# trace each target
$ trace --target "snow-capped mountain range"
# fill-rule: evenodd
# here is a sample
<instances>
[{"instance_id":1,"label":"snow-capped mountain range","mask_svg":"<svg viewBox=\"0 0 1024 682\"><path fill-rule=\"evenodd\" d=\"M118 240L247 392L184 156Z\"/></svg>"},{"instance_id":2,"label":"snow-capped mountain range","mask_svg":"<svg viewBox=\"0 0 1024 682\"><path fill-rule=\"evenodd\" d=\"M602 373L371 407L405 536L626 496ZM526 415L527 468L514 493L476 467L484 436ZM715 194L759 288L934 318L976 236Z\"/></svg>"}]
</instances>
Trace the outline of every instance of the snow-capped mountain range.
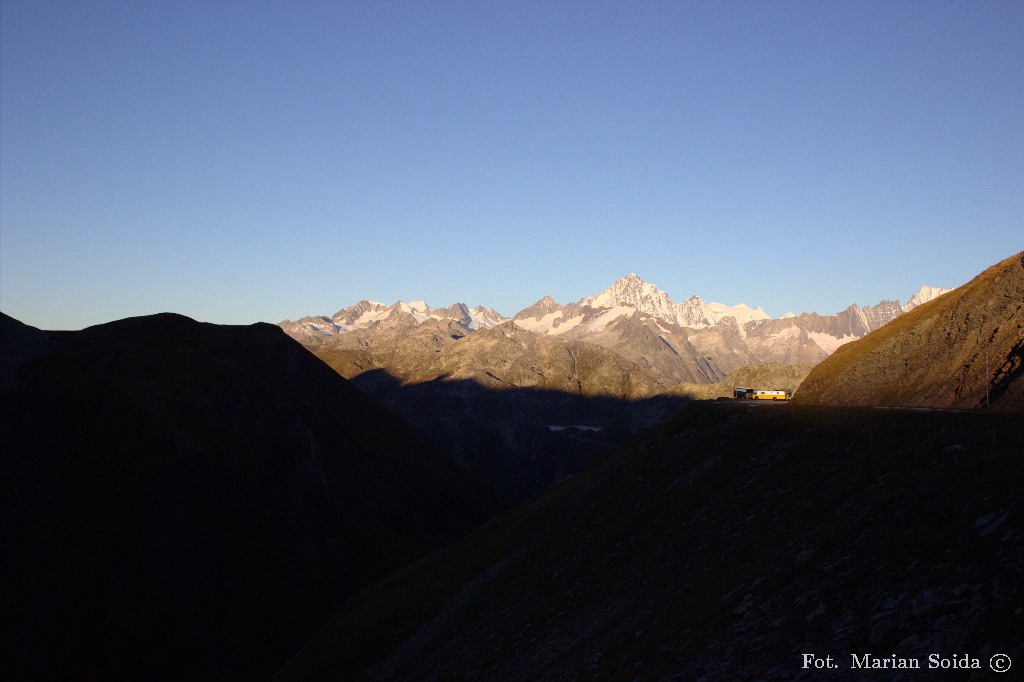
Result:
<instances>
[{"instance_id":1,"label":"snow-capped mountain range","mask_svg":"<svg viewBox=\"0 0 1024 682\"><path fill-rule=\"evenodd\" d=\"M379 302L363 300L350 307L341 310L329 317L306 317L294 322L286 321L279 324L288 333L304 343L315 342L320 337L329 337L378 326L417 325L429 319L454 321L468 332L493 327L506 321L497 311L479 306L470 310L465 304L458 303L445 308L433 309L423 301L397 302L389 306Z\"/></svg>"},{"instance_id":2,"label":"snow-capped mountain range","mask_svg":"<svg viewBox=\"0 0 1024 682\"><path fill-rule=\"evenodd\" d=\"M579 304L595 308L623 306L636 308L640 313L675 322L681 326L700 327L709 326L717 323L726 316L732 316L741 324L754 319L769 319L769 315L761 308L753 309L741 302L733 307L714 302L706 303L695 294L682 303L673 303L670 298L653 284L647 283L634 273L630 273L600 294L583 299Z\"/></svg>"},{"instance_id":3,"label":"snow-capped mountain range","mask_svg":"<svg viewBox=\"0 0 1024 682\"><path fill-rule=\"evenodd\" d=\"M740 365L772 363L815 365L843 344L863 336L909 310L950 290L925 285L904 306L897 301L883 301L874 306L852 306L834 315L790 314L774 320L764 310L741 303L732 306L706 301L695 295L678 304L656 286L631 272L600 293L563 306L546 296L508 319L488 307L469 308L463 304L434 309L422 301L387 304L363 300L328 317L308 317L279 324L290 335L309 347L336 346L351 333L358 332L359 345L368 349L379 335L386 333L390 344L405 331L429 323L444 326L443 334L453 338L504 325L565 342L587 342L615 352L669 387L680 382L715 382Z\"/></svg>"},{"instance_id":4,"label":"snow-capped mountain range","mask_svg":"<svg viewBox=\"0 0 1024 682\"><path fill-rule=\"evenodd\" d=\"M521 327L542 335L561 335L580 327L582 331L598 332L622 316L640 315L678 326L697 329L713 326L727 317L733 317L741 326L750 321L771 318L762 308L752 309L743 303L731 306L713 302L707 303L695 295L681 303L675 303L655 285L644 281L634 272L615 282L603 292L583 299L571 306L559 306L548 296L516 314L512 319Z\"/></svg>"},{"instance_id":5,"label":"snow-capped mountain range","mask_svg":"<svg viewBox=\"0 0 1024 682\"><path fill-rule=\"evenodd\" d=\"M471 308L460 302L444 308L432 308L424 301L398 301L391 305L373 301L363 300L330 316L305 317L295 321L287 320L279 323L288 333L305 343L314 343L318 337L329 337L377 326L417 325L428 319L451 320L468 332L490 328L511 320L524 329L548 336L557 336L576 330L583 332L599 332L620 317L638 315L681 327L700 329L715 326L731 317L742 330L748 323L772 319L761 307L751 308L743 302L730 306L715 302L705 302L695 294L681 303L676 303L655 285L647 282L634 273L630 273L603 291L572 304L559 305L548 295L508 319L492 308L480 306ZM849 312L859 320L861 327L873 329L901 314L950 290L925 285L902 306L896 301L884 301L876 306L862 307L854 305L836 316ZM801 317L788 312L781 319L797 319Z\"/></svg>"}]
</instances>

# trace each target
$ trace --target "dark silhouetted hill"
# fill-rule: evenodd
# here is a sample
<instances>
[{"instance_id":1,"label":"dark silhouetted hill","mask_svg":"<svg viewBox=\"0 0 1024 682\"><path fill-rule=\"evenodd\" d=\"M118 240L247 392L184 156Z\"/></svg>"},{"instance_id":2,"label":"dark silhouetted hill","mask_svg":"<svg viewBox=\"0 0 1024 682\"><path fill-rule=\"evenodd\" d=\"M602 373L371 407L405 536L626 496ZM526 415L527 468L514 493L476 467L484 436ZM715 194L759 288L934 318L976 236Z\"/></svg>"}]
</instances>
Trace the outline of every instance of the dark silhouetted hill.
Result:
<instances>
[{"instance_id":1,"label":"dark silhouetted hill","mask_svg":"<svg viewBox=\"0 0 1024 682\"><path fill-rule=\"evenodd\" d=\"M5 317L0 328L5 360L0 433L3 549L0 595L6 649L1 672L6 679L256 679L268 677L318 626L343 597L417 557L453 542L501 507L501 495L444 456L397 416L376 404L273 325L217 326L168 313L110 323L75 332L42 332Z\"/></svg>"},{"instance_id":2,"label":"dark silhouetted hill","mask_svg":"<svg viewBox=\"0 0 1024 682\"><path fill-rule=\"evenodd\" d=\"M725 680L918 679L898 671L851 671L851 654L918 658L928 679L990 679L989 659L999 652L1024 661L1024 501L1019 490L1024 471L1024 424L1012 414L756 405L743 402L692 402L668 423L623 443L594 467L519 508L490 521L460 543L409 566L352 598L276 678L282 680ZM976 658L982 670L926 670L930 654ZM833 657L837 670L803 669L804 653Z\"/></svg>"},{"instance_id":3,"label":"dark silhouetted hill","mask_svg":"<svg viewBox=\"0 0 1024 682\"><path fill-rule=\"evenodd\" d=\"M991 409L1024 411L1024 251L993 266L963 286L915 308L859 340L842 346L809 373L795 398L798 403L812 404L978 408L990 403Z\"/></svg>"}]
</instances>

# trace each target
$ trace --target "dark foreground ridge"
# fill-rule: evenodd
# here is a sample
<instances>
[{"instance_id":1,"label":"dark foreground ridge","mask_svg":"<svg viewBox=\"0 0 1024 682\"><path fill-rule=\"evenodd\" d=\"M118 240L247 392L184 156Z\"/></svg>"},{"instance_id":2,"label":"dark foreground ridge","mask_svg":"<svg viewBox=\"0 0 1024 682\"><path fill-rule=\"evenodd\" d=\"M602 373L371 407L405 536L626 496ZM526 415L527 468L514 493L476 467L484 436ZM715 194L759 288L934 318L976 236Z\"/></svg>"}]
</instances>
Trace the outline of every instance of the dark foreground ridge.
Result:
<instances>
[{"instance_id":1,"label":"dark foreground ridge","mask_svg":"<svg viewBox=\"0 0 1024 682\"><path fill-rule=\"evenodd\" d=\"M1024 666L1024 503L1019 491L1024 475L1024 423L1018 414L698 403L689 404L674 420L625 442L593 467L526 505L493 520L456 545L418 562L355 596L278 675L278 680L355 679L404 680L600 680L907 679L901 671L851 671L852 655L917 659L928 675L929 655L976 659L982 669L939 669L921 679L991 679L990 657L1003 653ZM804 654L831 658L836 670L804 668Z\"/></svg>"},{"instance_id":2,"label":"dark foreground ridge","mask_svg":"<svg viewBox=\"0 0 1024 682\"><path fill-rule=\"evenodd\" d=\"M0 664L3 679L266 679L307 639L345 596L427 552L455 541L501 507L502 496L444 456L397 416L376 404L272 325L218 326L166 313L96 326L77 332L42 332L4 316L0 321L4 355L0 439L0 544L0 610L8 655Z\"/></svg>"}]
</instances>

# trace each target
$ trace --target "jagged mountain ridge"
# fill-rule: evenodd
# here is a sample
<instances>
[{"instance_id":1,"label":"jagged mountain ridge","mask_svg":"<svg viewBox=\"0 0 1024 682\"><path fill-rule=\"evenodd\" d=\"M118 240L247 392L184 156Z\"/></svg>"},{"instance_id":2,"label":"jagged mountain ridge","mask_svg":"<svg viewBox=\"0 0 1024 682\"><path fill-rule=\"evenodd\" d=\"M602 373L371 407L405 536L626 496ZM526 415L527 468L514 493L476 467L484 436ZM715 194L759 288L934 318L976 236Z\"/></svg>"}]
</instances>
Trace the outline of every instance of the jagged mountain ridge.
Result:
<instances>
[{"instance_id":1,"label":"jagged mountain ridge","mask_svg":"<svg viewBox=\"0 0 1024 682\"><path fill-rule=\"evenodd\" d=\"M563 306L547 295L508 319L491 309L482 307L470 309L462 304L432 310L424 301L386 305L364 300L329 317L311 317L280 323L281 328L308 347L367 348L391 343L396 335L405 334L427 321L454 323L458 328L451 336L460 337L512 321L521 329L541 336L593 344L612 351L653 377L654 381L667 387L683 382L714 383L739 366L765 363L816 364L847 342L863 336L923 302L948 290L925 286L902 307L898 301L883 301L875 306L852 306L834 315L803 314L771 319L762 308L753 309L742 303L732 306L705 302L696 295L678 304L657 287L632 272L600 293ZM362 363L360 369L397 369L383 353L368 353L378 359ZM401 370L395 374L411 381L408 370ZM480 367L466 366L464 371L478 371ZM356 333L358 341L344 337Z\"/></svg>"},{"instance_id":2,"label":"jagged mountain ridge","mask_svg":"<svg viewBox=\"0 0 1024 682\"><path fill-rule=\"evenodd\" d=\"M640 313L688 327L701 327L716 324L726 316L733 316L741 323L756 319L769 319L768 314L761 308L754 310L742 303L732 307L717 303L706 303L696 295L692 296L683 303L673 303L666 293L659 290L656 285L646 282L633 272L618 280L602 293L580 300L579 305L594 308L605 308L628 307L634 308Z\"/></svg>"},{"instance_id":3,"label":"jagged mountain ridge","mask_svg":"<svg viewBox=\"0 0 1024 682\"><path fill-rule=\"evenodd\" d=\"M491 328L507 320L498 311L480 306L471 309L465 304L457 303L445 308L433 309L423 301L404 302L399 301L389 306L375 301L362 300L350 307L342 309L331 316L315 316L302 318L294 322L286 321L279 324L288 334L305 345L317 345L328 341L333 337L373 327L397 328L417 326L427 320L453 321L468 332Z\"/></svg>"},{"instance_id":4,"label":"jagged mountain ridge","mask_svg":"<svg viewBox=\"0 0 1024 682\"><path fill-rule=\"evenodd\" d=\"M633 313L689 328L702 328L719 324L731 317L743 328L749 322L773 319L761 307L751 308L742 302L732 306L714 302L705 302L696 294L677 304L654 284L646 282L635 273L629 273L602 292L565 305L558 304L549 294L507 319L494 309L481 306L471 308L460 302L444 308L432 308L423 301L398 301L391 305L364 299L329 316L312 316L278 323L291 335L309 346L326 338L376 326L394 327L419 324L428 319L456 321L467 332L490 328L509 320L515 321L524 329L545 335L561 335L579 326L588 331L598 331L618 317ZM950 290L925 285L902 306L896 301L884 301L876 306L853 306L835 316L848 313L870 319L876 318L880 308L884 318L895 304L897 316ZM879 323L869 321L865 325L876 329ZM800 317L791 313L779 319L788 319Z\"/></svg>"},{"instance_id":5,"label":"jagged mountain ridge","mask_svg":"<svg viewBox=\"0 0 1024 682\"><path fill-rule=\"evenodd\" d=\"M601 293L567 306L560 306L547 296L511 318L527 330L546 335L570 335L581 339L598 334L619 317L633 315L654 319L664 325L674 325L688 329L701 330L723 324L737 327L740 334L757 333L761 325L774 322L769 328L775 334L790 326L815 334L833 336L832 340L810 337L826 356L841 344L881 326L904 312L950 290L925 285L902 307L898 301L883 301L874 306L853 305L834 315L824 316L816 313L790 314L778 319L771 318L761 307L753 309L743 303L732 306L714 302L707 303L695 295L681 303L675 303L654 285L631 273Z\"/></svg>"}]
</instances>

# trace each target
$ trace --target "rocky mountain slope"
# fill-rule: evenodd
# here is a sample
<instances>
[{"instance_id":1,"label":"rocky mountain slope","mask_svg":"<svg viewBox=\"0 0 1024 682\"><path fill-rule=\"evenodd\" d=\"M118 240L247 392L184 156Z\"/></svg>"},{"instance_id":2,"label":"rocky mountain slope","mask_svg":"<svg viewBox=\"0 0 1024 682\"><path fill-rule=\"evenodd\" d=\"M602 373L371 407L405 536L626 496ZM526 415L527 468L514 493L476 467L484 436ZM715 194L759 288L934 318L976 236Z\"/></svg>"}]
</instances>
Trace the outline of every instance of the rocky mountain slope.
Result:
<instances>
[{"instance_id":1,"label":"rocky mountain slope","mask_svg":"<svg viewBox=\"0 0 1024 682\"><path fill-rule=\"evenodd\" d=\"M669 388L651 373L610 350L585 342L538 336L509 322L467 335L455 322L428 320L412 329L373 330L373 340L366 340L362 331L341 336L335 343L314 348L315 355L373 397L397 412L453 457L520 500L589 465L604 450L638 430L659 423L685 402L685 396L654 397Z\"/></svg>"},{"instance_id":2,"label":"rocky mountain slope","mask_svg":"<svg viewBox=\"0 0 1024 682\"><path fill-rule=\"evenodd\" d=\"M855 342L842 347L813 370L802 385L797 399L803 403L828 404L910 406L945 408L979 408L990 404L993 409L1024 410L1024 251L993 266L967 284L933 301L915 306L905 316Z\"/></svg>"},{"instance_id":3,"label":"rocky mountain slope","mask_svg":"<svg viewBox=\"0 0 1024 682\"><path fill-rule=\"evenodd\" d=\"M403 383L421 383L440 378L447 380L469 379L491 388L537 388L584 395L605 395L622 398L650 396L664 389L665 385L641 367L602 347L578 341L542 337L523 330L511 321L468 335L456 322L429 320L411 329L374 330L368 333L354 332L338 338L335 342L313 348L317 355L343 376L353 378L370 369L383 369Z\"/></svg>"},{"instance_id":4,"label":"rocky mountain slope","mask_svg":"<svg viewBox=\"0 0 1024 682\"><path fill-rule=\"evenodd\" d=\"M594 467L523 507L495 519L457 545L406 568L351 599L275 680L511 680L584 679L599 680L909 679L902 670L851 670L851 655L917 660L933 679L990 680L989 659L999 653L1024 661L1024 500L1017 489L1024 472L1024 427L1015 414L928 412L694 402L670 422L621 445ZM931 654L977 665L982 669L927 670ZM831 658L837 669L824 671L803 665L805 654Z\"/></svg>"},{"instance_id":5,"label":"rocky mountain slope","mask_svg":"<svg viewBox=\"0 0 1024 682\"><path fill-rule=\"evenodd\" d=\"M0 610L8 653L0 663L0 676L9 679L265 679L306 639L341 598L418 556L452 542L501 507L501 495L451 461L393 413L377 405L272 325L237 327L201 324L175 314L122 320L74 332L42 332L5 317L0 322L3 351L0 434L0 545Z\"/></svg>"}]
</instances>

